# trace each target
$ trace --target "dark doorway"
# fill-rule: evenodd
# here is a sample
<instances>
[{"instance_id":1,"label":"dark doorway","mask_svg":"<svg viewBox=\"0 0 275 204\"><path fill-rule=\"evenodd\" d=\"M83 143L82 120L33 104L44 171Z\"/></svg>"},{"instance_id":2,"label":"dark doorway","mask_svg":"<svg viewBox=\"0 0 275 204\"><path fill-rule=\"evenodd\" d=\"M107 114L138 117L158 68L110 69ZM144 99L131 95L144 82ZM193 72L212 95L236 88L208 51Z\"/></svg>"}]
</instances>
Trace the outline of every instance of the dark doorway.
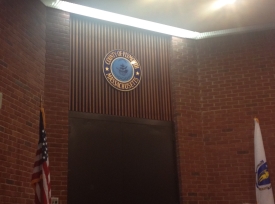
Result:
<instances>
[{"instance_id":1,"label":"dark doorway","mask_svg":"<svg viewBox=\"0 0 275 204\"><path fill-rule=\"evenodd\" d=\"M174 139L171 122L101 115L88 113L70 112L69 156L68 204L90 203L95 204L175 204L179 203L175 152L174 147Z\"/></svg>"}]
</instances>

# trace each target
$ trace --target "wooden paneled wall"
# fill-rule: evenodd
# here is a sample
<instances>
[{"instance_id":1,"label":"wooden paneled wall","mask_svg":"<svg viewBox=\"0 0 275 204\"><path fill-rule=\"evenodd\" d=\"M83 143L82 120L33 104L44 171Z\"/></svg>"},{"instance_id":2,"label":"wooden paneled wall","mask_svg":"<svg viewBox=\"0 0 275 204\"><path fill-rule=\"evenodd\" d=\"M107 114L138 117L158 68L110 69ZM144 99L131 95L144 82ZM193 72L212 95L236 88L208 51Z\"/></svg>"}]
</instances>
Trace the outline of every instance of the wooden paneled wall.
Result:
<instances>
[{"instance_id":1,"label":"wooden paneled wall","mask_svg":"<svg viewBox=\"0 0 275 204\"><path fill-rule=\"evenodd\" d=\"M75 15L71 15L71 23L70 27L71 33L71 76L70 99L70 105L69 109L72 111L86 112L102 114L142 118L171 121L170 83L169 80L169 53L170 37L152 32L97 20L89 18L85 18ZM128 92L124 92L114 89L105 79L103 73L103 59L108 52L115 49L122 49L128 51L136 57L141 65L142 73L141 82L137 88Z\"/></svg>"}]
</instances>

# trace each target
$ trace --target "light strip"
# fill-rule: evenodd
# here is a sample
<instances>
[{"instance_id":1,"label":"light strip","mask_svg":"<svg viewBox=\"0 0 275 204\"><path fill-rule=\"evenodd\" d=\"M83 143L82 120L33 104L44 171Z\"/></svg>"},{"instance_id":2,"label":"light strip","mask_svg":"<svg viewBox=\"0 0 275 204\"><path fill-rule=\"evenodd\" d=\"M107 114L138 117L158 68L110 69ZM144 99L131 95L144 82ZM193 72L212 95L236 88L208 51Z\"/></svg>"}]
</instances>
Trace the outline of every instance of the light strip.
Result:
<instances>
[{"instance_id":1,"label":"light strip","mask_svg":"<svg viewBox=\"0 0 275 204\"><path fill-rule=\"evenodd\" d=\"M217 37L221 36L237 34L252 32L263 31L267 30L271 30L275 29L275 24L264 24L266 25L256 26L252 26L237 28L222 30L215 31L205 32L199 34L196 39L198 40L201 39Z\"/></svg>"},{"instance_id":2,"label":"light strip","mask_svg":"<svg viewBox=\"0 0 275 204\"><path fill-rule=\"evenodd\" d=\"M242 33L275 29L275 24L270 24L266 25L256 26L237 28L217 31L205 32L201 33L183 29L166 25L148 21L127 16L105 11L88 7L59 0L40 0L48 7L54 8L81 15L103 20L121 24L139 28L153 31L174 36L178 37L194 39L201 39L221 36Z\"/></svg>"},{"instance_id":3,"label":"light strip","mask_svg":"<svg viewBox=\"0 0 275 204\"><path fill-rule=\"evenodd\" d=\"M178 37L196 39L199 34L198 32L191 31L179 28L166 25L153 22L140 19L127 16L114 13L88 7L64 1L46 0L41 0L46 6L77 14L94 18L112 22L130 26L148 30L149 30Z\"/></svg>"}]
</instances>

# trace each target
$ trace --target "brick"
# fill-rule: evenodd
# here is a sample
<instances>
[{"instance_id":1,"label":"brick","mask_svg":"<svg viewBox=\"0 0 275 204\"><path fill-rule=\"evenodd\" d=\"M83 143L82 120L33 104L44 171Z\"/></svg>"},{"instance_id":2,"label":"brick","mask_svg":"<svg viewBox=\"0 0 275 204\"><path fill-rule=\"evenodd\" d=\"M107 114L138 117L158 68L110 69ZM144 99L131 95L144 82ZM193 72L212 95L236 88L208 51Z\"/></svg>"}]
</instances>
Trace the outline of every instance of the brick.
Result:
<instances>
[{"instance_id":1,"label":"brick","mask_svg":"<svg viewBox=\"0 0 275 204\"><path fill-rule=\"evenodd\" d=\"M69 95L70 80L69 78L70 74L69 63L70 53L68 52L70 45L69 16L69 14L65 12L53 9L47 8L47 19L46 42L47 40L46 49L46 60L45 83L45 100L44 104L47 121L47 129L49 148L49 152L51 164L52 196L59 197L59 203L67 203L67 182L68 152L68 117Z\"/></svg>"},{"instance_id":2,"label":"brick","mask_svg":"<svg viewBox=\"0 0 275 204\"><path fill-rule=\"evenodd\" d=\"M45 26L46 10L44 6L40 1L30 0L23 2L13 0L7 1L8 0L1 1L0 12L0 27L1 31L0 44L0 90L3 94L2 108L0 111L1 116L0 121L0 146L3 151L0 152L1 157L0 168L0 176L6 180L0 180L1 189L1 203L5 204L20 203L32 203L34 195L33 190L30 185L30 179L38 138L39 98L44 91L45 53L45 31L41 27ZM36 97L38 100L32 100L27 96ZM39 24L35 23L34 19L39 19ZM22 145L23 144L28 144L28 146Z\"/></svg>"},{"instance_id":3,"label":"brick","mask_svg":"<svg viewBox=\"0 0 275 204\"><path fill-rule=\"evenodd\" d=\"M215 200L219 203L236 203L242 200L253 203L255 199L254 185L253 132L254 128L253 117L259 116L264 139L265 146L267 157L272 154L273 140L271 135L274 131L274 105L275 101L274 94L275 82L274 78L275 68L273 57L269 53L274 51L275 40L271 37L275 34L274 30L262 32L200 40L195 42L191 40L172 38L170 60L175 61L171 66L172 101L177 140L176 140L178 164L180 169L180 192L181 200L187 203L195 201L184 194L191 189L198 189L198 184L192 180L186 179L195 167L193 161L203 161L203 165L197 170L202 173L197 178L207 177L200 189L209 195L205 197L197 197L195 202L204 203ZM196 139L200 139L201 143L197 141L192 143L189 138L194 134L192 129L194 125L200 134L197 134ZM246 194L241 194L241 186L233 186L237 183L247 186ZM246 168L246 171L236 173L235 168ZM211 185L214 181L221 184L217 189ZM269 157L268 163L274 163L274 157ZM181 58L173 58L175 51ZM177 76L176 72L185 75L185 77ZM190 93L194 99L190 102ZM173 90L177 90L180 94L176 94ZM274 171L274 167L270 167L270 171ZM194 61L184 60L188 58ZM184 73L179 70L185 69ZM194 149L195 145L200 148ZM192 88L188 85L192 83ZM191 156L196 154L196 158ZM220 167L212 169L218 165Z\"/></svg>"}]
</instances>

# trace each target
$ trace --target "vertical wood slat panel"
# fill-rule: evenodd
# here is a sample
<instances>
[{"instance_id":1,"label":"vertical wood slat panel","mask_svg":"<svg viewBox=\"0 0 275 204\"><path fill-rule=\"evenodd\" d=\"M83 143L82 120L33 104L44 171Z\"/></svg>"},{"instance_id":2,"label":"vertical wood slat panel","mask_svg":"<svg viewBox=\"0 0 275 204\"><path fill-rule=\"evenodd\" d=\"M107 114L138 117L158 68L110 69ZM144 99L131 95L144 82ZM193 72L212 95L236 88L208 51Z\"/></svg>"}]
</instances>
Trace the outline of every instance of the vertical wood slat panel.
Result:
<instances>
[{"instance_id":1,"label":"vertical wood slat panel","mask_svg":"<svg viewBox=\"0 0 275 204\"><path fill-rule=\"evenodd\" d=\"M70 111L88 112L102 114L141 118L172 121L171 112L169 70L168 52L169 50L170 37L163 35L151 32L96 20L77 16L71 14L71 75L70 98ZM103 59L108 52L116 49L122 49L128 51L138 59L141 66L142 74L141 80L139 86L133 90L128 92L124 92L114 89L105 79L103 73Z\"/></svg>"}]
</instances>

